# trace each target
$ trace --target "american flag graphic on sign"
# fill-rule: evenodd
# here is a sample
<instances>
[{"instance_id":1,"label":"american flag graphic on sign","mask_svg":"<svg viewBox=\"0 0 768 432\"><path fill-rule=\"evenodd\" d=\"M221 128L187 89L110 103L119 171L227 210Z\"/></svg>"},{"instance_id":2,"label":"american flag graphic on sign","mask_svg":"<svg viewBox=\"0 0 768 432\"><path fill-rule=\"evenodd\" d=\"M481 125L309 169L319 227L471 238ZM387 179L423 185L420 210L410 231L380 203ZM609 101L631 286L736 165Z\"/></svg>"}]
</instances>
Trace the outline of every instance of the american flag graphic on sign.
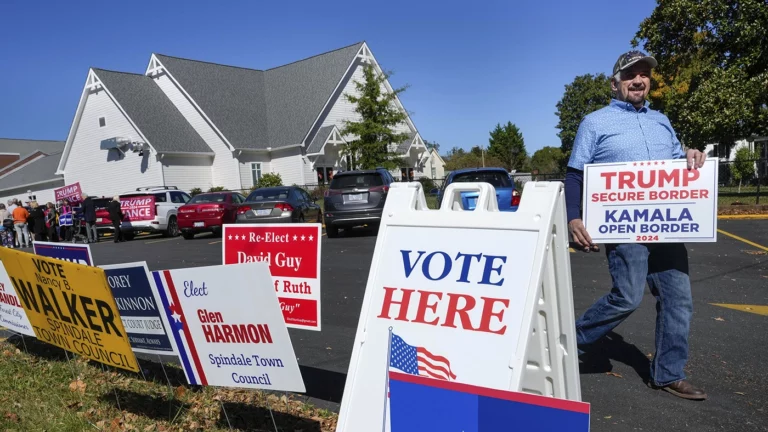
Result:
<instances>
[{"instance_id":1,"label":"american flag graphic on sign","mask_svg":"<svg viewBox=\"0 0 768 432\"><path fill-rule=\"evenodd\" d=\"M456 375L451 371L450 361L446 358L432 353L423 347L418 347L407 344L400 336L392 333L390 351L390 362L389 366L411 375L424 376L437 379L452 381L456 379Z\"/></svg>"}]
</instances>

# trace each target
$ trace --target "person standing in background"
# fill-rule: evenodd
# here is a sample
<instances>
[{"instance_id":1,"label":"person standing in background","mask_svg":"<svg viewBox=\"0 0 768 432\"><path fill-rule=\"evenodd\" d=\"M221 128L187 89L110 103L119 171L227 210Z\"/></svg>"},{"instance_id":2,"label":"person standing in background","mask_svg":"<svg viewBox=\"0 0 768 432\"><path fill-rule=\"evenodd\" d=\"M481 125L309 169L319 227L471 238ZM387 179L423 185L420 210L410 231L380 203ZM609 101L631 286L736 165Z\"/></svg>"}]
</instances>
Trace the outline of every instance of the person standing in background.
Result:
<instances>
[{"instance_id":1,"label":"person standing in background","mask_svg":"<svg viewBox=\"0 0 768 432\"><path fill-rule=\"evenodd\" d=\"M72 209L67 199L61 200L59 211L60 217L59 238L63 241L70 241L71 239L72 228L73 222L72 217Z\"/></svg>"},{"instance_id":2,"label":"person standing in background","mask_svg":"<svg viewBox=\"0 0 768 432\"><path fill-rule=\"evenodd\" d=\"M60 241L57 234L58 228L58 214L55 207L53 203L48 202L46 206L45 213L45 224L47 232L48 241L55 242Z\"/></svg>"},{"instance_id":3,"label":"person standing in background","mask_svg":"<svg viewBox=\"0 0 768 432\"><path fill-rule=\"evenodd\" d=\"M82 197L83 201L82 202L83 216L86 223L86 230L88 241L88 243L94 243L98 242L98 233L96 227L96 213L95 204L92 198L83 192Z\"/></svg>"},{"instance_id":4,"label":"person standing in background","mask_svg":"<svg viewBox=\"0 0 768 432\"><path fill-rule=\"evenodd\" d=\"M28 224L27 221L30 215L28 211L23 207L17 205L14 209L12 213L16 235L16 240L19 248L25 248L31 245L31 240L28 228Z\"/></svg>"},{"instance_id":5,"label":"person standing in background","mask_svg":"<svg viewBox=\"0 0 768 432\"><path fill-rule=\"evenodd\" d=\"M2 224L2 230L0 233L0 241L4 247L13 247L14 243L13 234L13 222L11 213L7 210L5 204L0 203L0 221Z\"/></svg>"},{"instance_id":6,"label":"person standing in background","mask_svg":"<svg viewBox=\"0 0 768 432\"><path fill-rule=\"evenodd\" d=\"M122 220L124 216L121 208L120 197L116 195L110 202L107 207L109 214L114 230L114 242L116 243L124 241L122 234L121 227Z\"/></svg>"},{"instance_id":7,"label":"person standing in background","mask_svg":"<svg viewBox=\"0 0 768 432\"><path fill-rule=\"evenodd\" d=\"M45 215L44 209L40 207L37 201L30 201L31 212L32 226L34 234L34 241L47 241L47 233Z\"/></svg>"}]
</instances>

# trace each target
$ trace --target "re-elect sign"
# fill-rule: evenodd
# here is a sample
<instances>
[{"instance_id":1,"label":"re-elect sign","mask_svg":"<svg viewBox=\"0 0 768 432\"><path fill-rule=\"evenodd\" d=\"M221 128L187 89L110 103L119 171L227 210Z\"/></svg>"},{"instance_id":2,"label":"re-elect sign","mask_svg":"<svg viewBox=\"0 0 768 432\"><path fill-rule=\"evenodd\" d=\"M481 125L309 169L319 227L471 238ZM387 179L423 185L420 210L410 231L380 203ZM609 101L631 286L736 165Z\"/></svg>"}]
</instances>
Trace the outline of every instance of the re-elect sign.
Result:
<instances>
[{"instance_id":1,"label":"re-elect sign","mask_svg":"<svg viewBox=\"0 0 768 432\"><path fill-rule=\"evenodd\" d=\"M179 356L189 384L305 392L304 385L287 328L282 318L276 296L272 287L268 267L264 262L238 265L203 267L153 272L162 296L176 340Z\"/></svg>"},{"instance_id":2,"label":"re-elect sign","mask_svg":"<svg viewBox=\"0 0 768 432\"><path fill-rule=\"evenodd\" d=\"M586 228L594 243L716 242L717 236L717 189L718 167L717 159L707 159L703 168L688 170L686 159L584 165L583 217Z\"/></svg>"},{"instance_id":3,"label":"re-elect sign","mask_svg":"<svg viewBox=\"0 0 768 432\"><path fill-rule=\"evenodd\" d=\"M108 283L111 288L132 348L136 352L151 354L171 355L175 353L175 345L169 331L169 325L154 280L149 273L145 262L101 266L105 271Z\"/></svg>"},{"instance_id":4,"label":"re-elect sign","mask_svg":"<svg viewBox=\"0 0 768 432\"><path fill-rule=\"evenodd\" d=\"M274 289L277 294L285 321L289 327L321 331L320 261L322 228L320 224L238 224L224 226L223 237L223 264L233 264L255 262L264 262L268 264L272 276Z\"/></svg>"},{"instance_id":5,"label":"re-elect sign","mask_svg":"<svg viewBox=\"0 0 768 432\"><path fill-rule=\"evenodd\" d=\"M86 244L74 244L36 241L33 244L33 250L36 255L44 256L89 266L93 265L93 261L90 249L90 245Z\"/></svg>"},{"instance_id":6,"label":"re-elect sign","mask_svg":"<svg viewBox=\"0 0 768 432\"><path fill-rule=\"evenodd\" d=\"M124 220L129 222L134 221L151 220L155 218L155 199L154 195L148 195L144 196L140 196L120 197L121 209L124 215Z\"/></svg>"}]
</instances>

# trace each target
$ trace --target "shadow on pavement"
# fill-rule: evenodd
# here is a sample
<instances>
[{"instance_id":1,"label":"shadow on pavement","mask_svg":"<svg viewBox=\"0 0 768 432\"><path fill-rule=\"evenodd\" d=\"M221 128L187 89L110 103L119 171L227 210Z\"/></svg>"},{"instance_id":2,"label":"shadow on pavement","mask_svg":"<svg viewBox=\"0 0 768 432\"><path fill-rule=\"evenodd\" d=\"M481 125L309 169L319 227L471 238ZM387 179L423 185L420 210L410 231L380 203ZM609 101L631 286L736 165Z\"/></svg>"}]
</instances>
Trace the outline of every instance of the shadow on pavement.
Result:
<instances>
[{"instance_id":1,"label":"shadow on pavement","mask_svg":"<svg viewBox=\"0 0 768 432\"><path fill-rule=\"evenodd\" d=\"M346 379L346 374L307 366L300 366L300 370L306 387L306 396L326 401L337 403L341 403Z\"/></svg>"},{"instance_id":2,"label":"shadow on pavement","mask_svg":"<svg viewBox=\"0 0 768 432\"><path fill-rule=\"evenodd\" d=\"M650 359L639 350L635 345L625 342L622 336L614 332L611 332L600 340L589 346L583 347L579 347L586 352L579 357L580 362L579 366L580 374L590 374L611 372L613 368L611 360L617 361L632 367L644 383L648 383L650 379Z\"/></svg>"}]
</instances>

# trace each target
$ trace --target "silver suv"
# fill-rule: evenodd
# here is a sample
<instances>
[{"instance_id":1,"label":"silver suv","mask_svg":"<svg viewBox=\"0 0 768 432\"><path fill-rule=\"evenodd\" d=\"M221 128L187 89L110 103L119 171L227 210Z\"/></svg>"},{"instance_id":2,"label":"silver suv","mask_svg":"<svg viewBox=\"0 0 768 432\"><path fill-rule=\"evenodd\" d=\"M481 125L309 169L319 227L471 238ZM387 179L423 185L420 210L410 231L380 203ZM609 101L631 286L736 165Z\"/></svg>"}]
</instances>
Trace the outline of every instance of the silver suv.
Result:
<instances>
[{"instance_id":1,"label":"silver suv","mask_svg":"<svg viewBox=\"0 0 768 432\"><path fill-rule=\"evenodd\" d=\"M190 195L180 190L174 186L158 186L156 187L142 187L138 188L134 191L120 194L121 199L131 197L154 196L155 202L155 207L154 218L146 220L123 221L121 226L124 236L127 240L131 240L138 233L161 233L165 236L170 237L177 237L180 233L177 216L179 207L185 204L191 199Z\"/></svg>"}]
</instances>

